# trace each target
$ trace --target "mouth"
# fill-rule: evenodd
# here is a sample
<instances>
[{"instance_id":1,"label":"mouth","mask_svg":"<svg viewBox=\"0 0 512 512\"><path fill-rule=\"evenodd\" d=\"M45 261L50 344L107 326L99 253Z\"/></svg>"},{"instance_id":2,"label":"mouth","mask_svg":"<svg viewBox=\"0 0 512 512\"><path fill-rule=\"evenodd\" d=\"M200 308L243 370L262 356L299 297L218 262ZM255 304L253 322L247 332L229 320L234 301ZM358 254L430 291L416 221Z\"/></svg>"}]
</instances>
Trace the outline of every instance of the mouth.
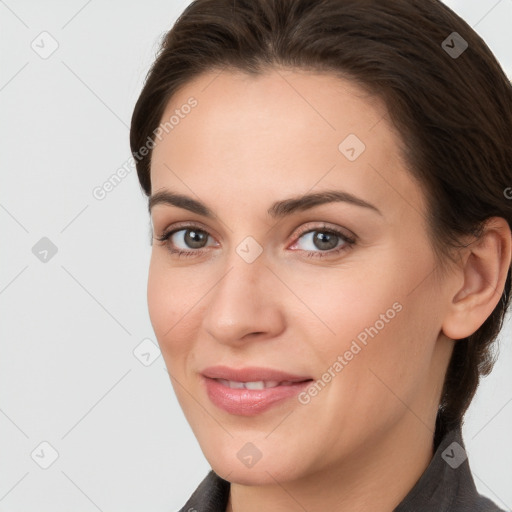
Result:
<instances>
[{"instance_id":1,"label":"mouth","mask_svg":"<svg viewBox=\"0 0 512 512\"><path fill-rule=\"evenodd\" d=\"M214 405L233 415L250 416L259 414L282 402L295 396L308 386L314 380L308 376L301 376L267 368L250 368L236 369L218 366L208 368L201 373L207 396Z\"/></svg>"},{"instance_id":2,"label":"mouth","mask_svg":"<svg viewBox=\"0 0 512 512\"><path fill-rule=\"evenodd\" d=\"M203 376L213 379L220 379L228 381L241 383L262 382L278 383L285 382L302 382L306 380L312 380L311 376L298 375L270 368L260 367L248 367L237 369L225 366L213 366L205 369L201 372Z\"/></svg>"},{"instance_id":3,"label":"mouth","mask_svg":"<svg viewBox=\"0 0 512 512\"><path fill-rule=\"evenodd\" d=\"M304 380L299 382L287 381L252 381L246 382L234 381L222 379L213 379L221 384L232 389L240 389L261 390L270 388L274 388L278 386L290 386L299 383L305 382L311 380L311 379Z\"/></svg>"}]
</instances>

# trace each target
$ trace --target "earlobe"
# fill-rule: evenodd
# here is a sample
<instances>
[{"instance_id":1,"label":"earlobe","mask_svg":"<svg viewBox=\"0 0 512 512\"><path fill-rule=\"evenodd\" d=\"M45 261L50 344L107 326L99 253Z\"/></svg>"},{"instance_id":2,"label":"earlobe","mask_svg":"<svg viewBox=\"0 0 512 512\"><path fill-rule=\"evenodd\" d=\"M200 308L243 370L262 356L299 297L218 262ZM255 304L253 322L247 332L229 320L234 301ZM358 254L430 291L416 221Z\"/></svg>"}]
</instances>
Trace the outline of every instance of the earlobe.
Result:
<instances>
[{"instance_id":1,"label":"earlobe","mask_svg":"<svg viewBox=\"0 0 512 512\"><path fill-rule=\"evenodd\" d=\"M465 249L463 263L460 269L463 277L463 284L456 289L441 329L445 335L454 340L465 338L476 332L479 328L491 314L501 298L511 264L511 248L512 242L510 228L506 220L500 217L492 217L487 221L481 237L473 242Z\"/></svg>"}]
</instances>

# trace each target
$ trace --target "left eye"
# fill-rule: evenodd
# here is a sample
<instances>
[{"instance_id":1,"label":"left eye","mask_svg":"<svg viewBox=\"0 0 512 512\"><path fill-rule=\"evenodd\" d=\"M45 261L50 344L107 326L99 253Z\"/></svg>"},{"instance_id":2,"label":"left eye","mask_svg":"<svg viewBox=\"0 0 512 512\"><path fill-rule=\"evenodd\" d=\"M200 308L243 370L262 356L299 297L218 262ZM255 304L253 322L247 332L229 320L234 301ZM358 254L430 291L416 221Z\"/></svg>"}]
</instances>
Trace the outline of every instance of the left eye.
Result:
<instances>
[{"instance_id":1,"label":"left eye","mask_svg":"<svg viewBox=\"0 0 512 512\"><path fill-rule=\"evenodd\" d=\"M301 245L300 242L302 239L302 244L299 248L305 251L327 251L335 249L339 247L340 243L349 243L349 239L340 233L326 230L313 230L302 234L294 245Z\"/></svg>"}]
</instances>

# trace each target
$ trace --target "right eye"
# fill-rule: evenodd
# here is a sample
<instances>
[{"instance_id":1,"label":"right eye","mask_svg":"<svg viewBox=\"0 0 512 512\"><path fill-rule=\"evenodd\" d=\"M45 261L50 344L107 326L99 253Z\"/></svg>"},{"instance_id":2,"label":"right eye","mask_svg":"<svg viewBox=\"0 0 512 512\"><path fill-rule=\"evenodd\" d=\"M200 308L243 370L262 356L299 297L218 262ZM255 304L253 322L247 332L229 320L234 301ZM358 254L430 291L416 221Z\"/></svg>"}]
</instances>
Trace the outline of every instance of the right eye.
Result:
<instances>
[{"instance_id":1,"label":"right eye","mask_svg":"<svg viewBox=\"0 0 512 512\"><path fill-rule=\"evenodd\" d=\"M208 247L208 242L214 240L205 230L193 225L189 225L178 229L170 229L156 239L166 245L171 253L181 255L190 256L202 253L204 248ZM215 245L215 243L210 245Z\"/></svg>"}]
</instances>

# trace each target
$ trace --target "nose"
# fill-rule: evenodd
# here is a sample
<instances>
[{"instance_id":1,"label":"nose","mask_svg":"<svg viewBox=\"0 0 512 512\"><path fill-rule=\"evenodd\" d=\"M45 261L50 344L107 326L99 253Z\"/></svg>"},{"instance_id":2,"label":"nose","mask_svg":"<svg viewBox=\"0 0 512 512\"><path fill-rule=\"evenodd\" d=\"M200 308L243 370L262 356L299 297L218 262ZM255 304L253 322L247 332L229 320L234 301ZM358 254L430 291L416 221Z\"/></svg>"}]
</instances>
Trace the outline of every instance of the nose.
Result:
<instances>
[{"instance_id":1,"label":"nose","mask_svg":"<svg viewBox=\"0 0 512 512\"><path fill-rule=\"evenodd\" d=\"M218 342L227 345L239 345L248 341L257 339L262 340L271 338L280 334L285 328L285 318L282 301L279 300L278 283L276 278L266 265L263 256L252 263L248 263L235 254L230 259L223 275L214 286L209 296L209 300L206 304L203 319L203 329Z\"/></svg>"}]
</instances>

